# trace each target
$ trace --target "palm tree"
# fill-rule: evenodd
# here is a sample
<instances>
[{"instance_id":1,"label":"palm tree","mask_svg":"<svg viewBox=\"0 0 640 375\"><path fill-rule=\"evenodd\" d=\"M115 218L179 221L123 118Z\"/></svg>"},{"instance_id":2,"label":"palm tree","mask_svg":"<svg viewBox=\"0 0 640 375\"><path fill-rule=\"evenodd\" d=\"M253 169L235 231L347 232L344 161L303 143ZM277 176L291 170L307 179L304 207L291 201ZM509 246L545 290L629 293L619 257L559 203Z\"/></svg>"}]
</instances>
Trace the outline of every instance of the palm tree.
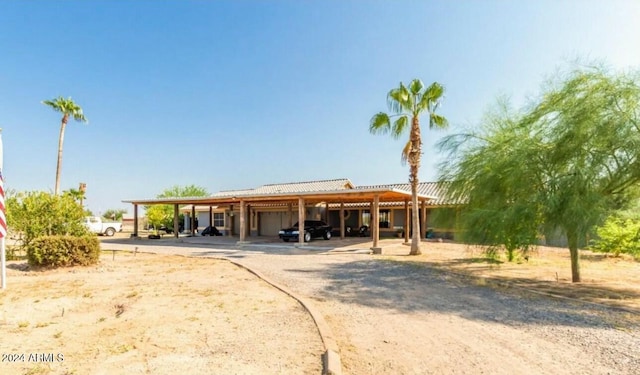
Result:
<instances>
[{"instance_id":1,"label":"palm tree","mask_svg":"<svg viewBox=\"0 0 640 375\"><path fill-rule=\"evenodd\" d=\"M60 191L60 180L64 135L65 128L70 117L73 117L76 121L88 123L88 122L83 113L82 108L75 103L70 97L67 99L59 97L52 100L46 100L41 103L49 106L56 111L62 113L61 125L59 138L57 162L55 189L55 194L58 195Z\"/></svg>"},{"instance_id":2,"label":"palm tree","mask_svg":"<svg viewBox=\"0 0 640 375\"><path fill-rule=\"evenodd\" d=\"M420 255L420 230L417 192L418 184L418 175L422 153L421 148L422 144L419 118L425 111L429 116L429 128L445 128L449 125L446 118L435 113L439 105L444 92L444 87L436 82L425 88L421 80L415 78L407 87L401 82L398 88L391 89L387 96L387 102L391 115L381 112L373 116L370 122L369 131L373 134L385 134L390 133L394 138L398 138L409 128L410 132L409 139L402 152L402 163L409 161L410 169L409 181L411 185L412 199L412 237L410 255Z\"/></svg>"},{"instance_id":3,"label":"palm tree","mask_svg":"<svg viewBox=\"0 0 640 375\"><path fill-rule=\"evenodd\" d=\"M63 191L63 196L69 196L76 201L78 201L81 206L83 205L83 202L86 197L85 193L86 192L80 189L76 190L77 189L68 189L70 190Z\"/></svg>"}]
</instances>

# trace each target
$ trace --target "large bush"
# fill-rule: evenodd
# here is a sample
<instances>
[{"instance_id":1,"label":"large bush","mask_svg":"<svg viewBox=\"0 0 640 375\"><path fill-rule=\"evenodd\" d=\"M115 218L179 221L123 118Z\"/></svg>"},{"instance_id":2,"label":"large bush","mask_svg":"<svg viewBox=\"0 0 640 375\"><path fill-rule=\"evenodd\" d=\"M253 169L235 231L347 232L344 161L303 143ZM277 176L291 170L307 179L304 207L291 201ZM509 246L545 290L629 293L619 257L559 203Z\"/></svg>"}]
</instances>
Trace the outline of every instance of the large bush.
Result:
<instances>
[{"instance_id":1,"label":"large bush","mask_svg":"<svg viewBox=\"0 0 640 375\"><path fill-rule=\"evenodd\" d=\"M82 236L78 237L70 236L42 236L31 241L26 247L27 253L27 257L29 264L35 266L54 267L96 264L99 258L100 252L100 245L96 236Z\"/></svg>"},{"instance_id":2,"label":"large bush","mask_svg":"<svg viewBox=\"0 0 640 375\"><path fill-rule=\"evenodd\" d=\"M608 218L602 226L598 227L596 231L599 238L593 241L592 249L600 252L611 253L617 256L622 253L631 254L636 258L640 258L640 219L622 218L613 216Z\"/></svg>"},{"instance_id":3,"label":"large bush","mask_svg":"<svg viewBox=\"0 0 640 375\"><path fill-rule=\"evenodd\" d=\"M83 219L85 215L83 208L74 198L68 195L59 196L44 192L35 191L29 192L9 193L6 201L7 213L7 221L12 234L21 239L24 246L28 246L34 239L43 236L61 235L80 236L89 234L87 229L83 224Z\"/></svg>"}]
</instances>

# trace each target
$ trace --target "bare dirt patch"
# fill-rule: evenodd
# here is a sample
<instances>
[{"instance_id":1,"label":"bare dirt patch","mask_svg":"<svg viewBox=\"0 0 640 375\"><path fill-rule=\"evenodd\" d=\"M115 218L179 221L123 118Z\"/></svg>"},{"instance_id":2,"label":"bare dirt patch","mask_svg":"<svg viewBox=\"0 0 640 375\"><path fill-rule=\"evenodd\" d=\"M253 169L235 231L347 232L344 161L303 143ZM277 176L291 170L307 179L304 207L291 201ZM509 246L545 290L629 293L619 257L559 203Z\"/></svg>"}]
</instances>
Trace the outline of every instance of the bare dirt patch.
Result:
<instances>
[{"instance_id":1,"label":"bare dirt patch","mask_svg":"<svg viewBox=\"0 0 640 375\"><path fill-rule=\"evenodd\" d=\"M225 261L145 254L116 253L114 261L111 252L103 255L98 266L38 271L29 270L22 262L9 262L7 290L0 292L0 326L3 333L0 339L0 373L13 374L113 374L117 373L190 374L228 373L245 374L305 374L321 372L322 343L312 319L299 303L246 271Z\"/></svg>"},{"instance_id":2,"label":"bare dirt patch","mask_svg":"<svg viewBox=\"0 0 640 375\"><path fill-rule=\"evenodd\" d=\"M386 259L414 262L418 265L427 265L437 267L476 278L474 282L487 283L495 285L523 287L535 291L628 309L633 312L640 313L640 263L629 256L614 257L586 250L580 250L580 259L582 282L572 284L569 251L568 249L541 246L528 253L527 258L521 256L513 262L508 262L503 258L496 261L487 259L484 255L483 248L453 243L424 242L421 247L423 254L419 256L403 256L409 252L408 246L397 243L385 248Z\"/></svg>"}]
</instances>

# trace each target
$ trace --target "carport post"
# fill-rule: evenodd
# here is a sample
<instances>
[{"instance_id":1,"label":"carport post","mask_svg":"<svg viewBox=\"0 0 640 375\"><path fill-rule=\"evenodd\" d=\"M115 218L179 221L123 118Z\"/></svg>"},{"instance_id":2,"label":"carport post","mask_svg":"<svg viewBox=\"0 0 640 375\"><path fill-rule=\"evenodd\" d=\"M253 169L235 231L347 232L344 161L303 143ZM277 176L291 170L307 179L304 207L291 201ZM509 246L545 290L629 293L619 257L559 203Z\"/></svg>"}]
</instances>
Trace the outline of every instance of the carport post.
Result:
<instances>
[{"instance_id":1,"label":"carport post","mask_svg":"<svg viewBox=\"0 0 640 375\"><path fill-rule=\"evenodd\" d=\"M339 214L340 218L340 238L343 239L345 238L345 225L344 208L344 204L342 201L340 204L340 210Z\"/></svg>"},{"instance_id":2,"label":"carport post","mask_svg":"<svg viewBox=\"0 0 640 375\"><path fill-rule=\"evenodd\" d=\"M368 204L370 204L369 209L369 230L371 238L373 238L374 234L374 228L373 223L374 219L373 215L374 201L372 201Z\"/></svg>"},{"instance_id":3,"label":"carport post","mask_svg":"<svg viewBox=\"0 0 640 375\"><path fill-rule=\"evenodd\" d=\"M408 203L408 199L405 199L404 204L405 202L405 222L403 230L404 230L404 239L405 243L409 243L409 238L410 238L409 234L410 230L409 231L410 225L409 227L410 219L410 215Z\"/></svg>"},{"instance_id":4,"label":"carport post","mask_svg":"<svg viewBox=\"0 0 640 375\"><path fill-rule=\"evenodd\" d=\"M426 207L426 201L422 199L421 204L421 215L420 232L421 232L419 237L422 238L426 239L426 227L427 223L426 218L427 220Z\"/></svg>"},{"instance_id":5,"label":"carport post","mask_svg":"<svg viewBox=\"0 0 640 375\"><path fill-rule=\"evenodd\" d=\"M238 244L240 244L245 243L246 227L246 209L245 202L244 200L240 200L240 226L239 239Z\"/></svg>"},{"instance_id":6,"label":"carport post","mask_svg":"<svg viewBox=\"0 0 640 375\"><path fill-rule=\"evenodd\" d=\"M213 223L213 211L212 206L209 206L209 226L213 227L214 226Z\"/></svg>"},{"instance_id":7,"label":"carport post","mask_svg":"<svg viewBox=\"0 0 640 375\"><path fill-rule=\"evenodd\" d=\"M173 227L174 235L175 239L179 238L179 209L178 204L174 204L174 218L173 223L174 229Z\"/></svg>"},{"instance_id":8,"label":"carport post","mask_svg":"<svg viewBox=\"0 0 640 375\"><path fill-rule=\"evenodd\" d=\"M373 245L371 249L373 252L373 254L382 254L382 250L379 246L379 196L377 193L374 197L373 206L371 211L372 227Z\"/></svg>"},{"instance_id":9,"label":"carport post","mask_svg":"<svg viewBox=\"0 0 640 375\"><path fill-rule=\"evenodd\" d=\"M134 204L134 220L133 237L138 237L138 205L136 204Z\"/></svg>"},{"instance_id":10,"label":"carport post","mask_svg":"<svg viewBox=\"0 0 640 375\"><path fill-rule=\"evenodd\" d=\"M298 199L298 230L299 234L298 239L298 246L303 246L304 244L304 235L305 229L304 231L305 225L304 226L305 218L305 203L304 198L300 197Z\"/></svg>"},{"instance_id":11,"label":"carport post","mask_svg":"<svg viewBox=\"0 0 640 375\"><path fill-rule=\"evenodd\" d=\"M291 228L293 225L292 219L293 211L293 205L294 204L290 203L288 205L288 228Z\"/></svg>"},{"instance_id":12,"label":"carport post","mask_svg":"<svg viewBox=\"0 0 640 375\"><path fill-rule=\"evenodd\" d=\"M195 227L196 217L195 204L192 204L191 211L191 220L190 224L191 228L191 232L192 236L195 235L197 228Z\"/></svg>"}]
</instances>

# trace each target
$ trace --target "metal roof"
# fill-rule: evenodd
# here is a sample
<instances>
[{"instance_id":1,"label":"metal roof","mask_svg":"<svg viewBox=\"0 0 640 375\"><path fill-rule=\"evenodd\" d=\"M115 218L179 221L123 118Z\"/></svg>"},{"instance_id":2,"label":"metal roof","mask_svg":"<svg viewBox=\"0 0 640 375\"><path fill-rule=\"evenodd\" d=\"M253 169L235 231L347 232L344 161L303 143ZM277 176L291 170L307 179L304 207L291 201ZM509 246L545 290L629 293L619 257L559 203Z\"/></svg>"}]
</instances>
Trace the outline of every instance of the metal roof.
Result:
<instances>
[{"instance_id":1,"label":"metal roof","mask_svg":"<svg viewBox=\"0 0 640 375\"><path fill-rule=\"evenodd\" d=\"M230 190L218 192L212 196L214 197L221 197L238 196L250 194L264 194L287 193L312 192L353 189L354 186L349 179L344 178L340 179L324 180L302 182L295 182L263 185L257 188L251 189Z\"/></svg>"},{"instance_id":2,"label":"metal roof","mask_svg":"<svg viewBox=\"0 0 640 375\"><path fill-rule=\"evenodd\" d=\"M434 182L423 182L418 184L418 194L426 196L435 197L435 199L430 200L428 204L432 206L454 205L465 204L460 200L455 200L449 199L446 195L446 183ZM401 183L399 184L373 185L369 186L359 186L355 189L372 189L387 188L401 190L411 193L411 183Z\"/></svg>"},{"instance_id":3,"label":"metal roof","mask_svg":"<svg viewBox=\"0 0 640 375\"><path fill-rule=\"evenodd\" d=\"M122 201L128 203L149 205L150 204L193 204L202 206L239 204L242 199L246 204L259 205L274 205L295 202L300 198L304 198L308 203L328 202L329 203L364 204L372 201L377 194L382 205L403 204L406 199L411 198L411 188L410 183L362 186L357 187L353 185L349 179L334 179L332 180L325 180L262 185L258 188L222 191L208 197L185 197L127 200ZM429 206L460 204L446 199L444 194L445 189L443 185L435 182L423 182L418 185L418 199L428 201Z\"/></svg>"}]
</instances>

